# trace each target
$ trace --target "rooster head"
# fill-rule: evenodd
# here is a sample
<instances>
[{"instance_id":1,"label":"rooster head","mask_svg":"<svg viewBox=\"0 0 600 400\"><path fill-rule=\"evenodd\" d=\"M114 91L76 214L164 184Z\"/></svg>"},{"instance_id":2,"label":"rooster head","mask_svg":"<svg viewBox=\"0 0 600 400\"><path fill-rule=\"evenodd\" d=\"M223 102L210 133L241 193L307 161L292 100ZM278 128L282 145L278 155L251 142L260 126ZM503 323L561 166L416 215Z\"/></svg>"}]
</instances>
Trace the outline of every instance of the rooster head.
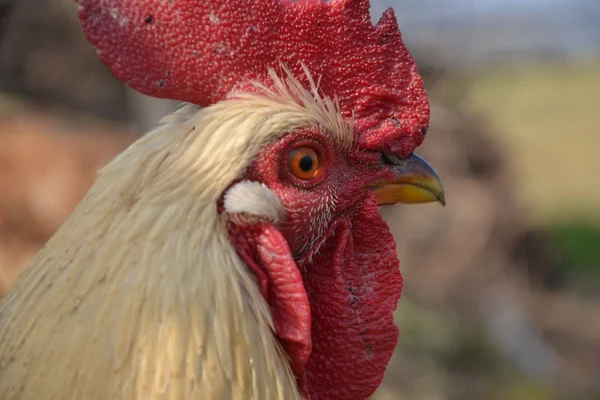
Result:
<instances>
[{"instance_id":1,"label":"rooster head","mask_svg":"<svg viewBox=\"0 0 600 400\"><path fill-rule=\"evenodd\" d=\"M311 114L313 123L281 134L245 163L244 171L222 194L215 206L227 217L227 227L233 247L255 277L256 284L271 310L274 333L287 353L300 390L311 399L365 399L379 386L399 335L392 317L401 293L402 283L393 235L378 213L378 206L399 203L444 202L443 188L436 172L413 151L422 142L429 124L429 104L418 71L402 40L392 9L387 10L375 26L370 21L368 0L255 0L249 1L219 0L79 0L81 22L87 38L97 47L101 59L117 77L143 94L193 103L203 107L250 96L272 102L289 99L288 107L300 107Z\"/></svg>"}]
</instances>

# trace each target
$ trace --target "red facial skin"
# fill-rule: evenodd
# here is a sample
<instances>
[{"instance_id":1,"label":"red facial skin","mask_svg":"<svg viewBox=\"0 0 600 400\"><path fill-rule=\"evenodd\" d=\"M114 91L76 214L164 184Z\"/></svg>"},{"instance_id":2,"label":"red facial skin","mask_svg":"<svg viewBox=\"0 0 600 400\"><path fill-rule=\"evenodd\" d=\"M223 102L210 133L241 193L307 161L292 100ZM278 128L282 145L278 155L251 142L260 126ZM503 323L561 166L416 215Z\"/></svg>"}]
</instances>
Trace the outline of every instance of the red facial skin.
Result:
<instances>
[{"instance_id":1,"label":"red facial skin","mask_svg":"<svg viewBox=\"0 0 600 400\"><path fill-rule=\"evenodd\" d=\"M300 273L289 273L286 288L292 286L298 290L292 297L296 303L286 305L289 310L303 306L297 299L306 297L310 305L310 313L303 312L273 313L277 334L291 357L292 368L297 375L300 389L312 399L365 399L378 387L397 341L399 331L393 322L393 314L400 296L402 282L393 238L377 211L374 196L363 189L366 184L389 176L392 172L380 163L378 154L354 148L346 152L318 131L302 130L288 135L267 147L249 169L245 178L265 183L281 200L287 212L285 222L279 227L280 241L285 241ZM279 265L261 264L254 242L266 230L276 230L272 225L264 223L253 227L231 227L232 240L244 260L254 259L250 263L252 271L259 269L259 285L270 290L267 300L273 311L274 293L278 290L269 279L261 279L270 269L281 270ZM322 162L323 175L313 181L302 181L291 174L287 160L288 151L299 146L308 146L316 149ZM304 336L296 335L290 346L289 335L282 338L280 332L286 331L303 332Z\"/></svg>"}]
</instances>

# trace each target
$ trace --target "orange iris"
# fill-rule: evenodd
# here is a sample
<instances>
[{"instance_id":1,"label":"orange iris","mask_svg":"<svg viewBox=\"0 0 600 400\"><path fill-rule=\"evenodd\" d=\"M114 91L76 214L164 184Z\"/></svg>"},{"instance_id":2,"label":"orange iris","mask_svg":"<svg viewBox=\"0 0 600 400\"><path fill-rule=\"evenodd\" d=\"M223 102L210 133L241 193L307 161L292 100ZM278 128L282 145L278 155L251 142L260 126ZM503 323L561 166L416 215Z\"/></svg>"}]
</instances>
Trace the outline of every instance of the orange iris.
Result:
<instances>
[{"instance_id":1,"label":"orange iris","mask_svg":"<svg viewBox=\"0 0 600 400\"><path fill-rule=\"evenodd\" d=\"M310 147L300 147L290 151L288 158L288 166L293 175L298 178L304 180L309 180L318 176L320 169L320 162L316 151Z\"/></svg>"}]
</instances>

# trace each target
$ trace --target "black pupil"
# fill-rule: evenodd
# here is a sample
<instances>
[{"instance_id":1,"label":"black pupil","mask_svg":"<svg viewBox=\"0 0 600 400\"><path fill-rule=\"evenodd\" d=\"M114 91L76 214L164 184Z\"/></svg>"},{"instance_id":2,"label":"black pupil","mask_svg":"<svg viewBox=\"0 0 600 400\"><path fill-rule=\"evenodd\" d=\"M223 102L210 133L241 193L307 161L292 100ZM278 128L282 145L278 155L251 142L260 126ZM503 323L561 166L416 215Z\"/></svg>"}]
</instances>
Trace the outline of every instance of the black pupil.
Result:
<instances>
[{"instance_id":1,"label":"black pupil","mask_svg":"<svg viewBox=\"0 0 600 400\"><path fill-rule=\"evenodd\" d=\"M299 165L300 169L304 172L309 172L312 168L313 164L313 160L310 155L304 155L300 160Z\"/></svg>"}]
</instances>

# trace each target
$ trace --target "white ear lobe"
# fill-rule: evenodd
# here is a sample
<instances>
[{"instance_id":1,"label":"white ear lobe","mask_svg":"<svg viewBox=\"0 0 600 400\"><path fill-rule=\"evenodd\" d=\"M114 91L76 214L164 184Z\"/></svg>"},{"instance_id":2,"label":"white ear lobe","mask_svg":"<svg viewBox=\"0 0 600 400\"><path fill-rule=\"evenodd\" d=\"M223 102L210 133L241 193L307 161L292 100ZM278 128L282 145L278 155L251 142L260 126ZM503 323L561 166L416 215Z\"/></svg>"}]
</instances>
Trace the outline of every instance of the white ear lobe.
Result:
<instances>
[{"instance_id":1,"label":"white ear lobe","mask_svg":"<svg viewBox=\"0 0 600 400\"><path fill-rule=\"evenodd\" d=\"M224 204L225 212L229 214L233 214L267 220L275 224L281 221L285 214L284 208L279 198L264 184L254 181L245 180L238 183L229 188L225 194L224 199Z\"/></svg>"}]
</instances>

